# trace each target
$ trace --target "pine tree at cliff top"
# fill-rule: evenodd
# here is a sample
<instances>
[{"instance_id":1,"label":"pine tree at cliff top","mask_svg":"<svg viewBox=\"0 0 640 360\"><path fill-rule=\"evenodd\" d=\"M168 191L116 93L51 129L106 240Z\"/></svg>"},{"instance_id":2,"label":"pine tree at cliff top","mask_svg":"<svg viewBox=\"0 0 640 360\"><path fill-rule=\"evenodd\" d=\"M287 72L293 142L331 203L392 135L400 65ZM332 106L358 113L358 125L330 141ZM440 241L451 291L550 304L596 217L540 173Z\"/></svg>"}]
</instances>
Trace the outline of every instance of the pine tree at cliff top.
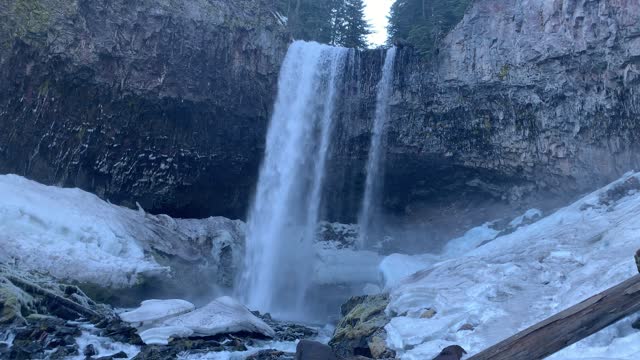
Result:
<instances>
[{"instance_id":1,"label":"pine tree at cliff top","mask_svg":"<svg viewBox=\"0 0 640 360\"><path fill-rule=\"evenodd\" d=\"M463 15L471 0L396 0L392 6L389 21L389 41L392 43L400 40L408 42L416 47L420 52L426 56L432 55L439 43L454 26L462 19Z\"/></svg>"},{"instance_id":2,"label":"pine tree at cliff top","mask_svg":"<svg viewBox=\"0 0 640 360\"><path fill-rule=\"evenodd\" d=\"M338 37L336 44L347 47L354 48L365 48L368 44L366 37L371 33L369 24L365 19L364 8L364 4L363 0L344 0L342 7L338 12L337 21L337 33Z\"/></svg>"},{"instance_id":3,"label":"pine tree at cliff top","mask_svg":"<svg viewBox=\"0 0 640 360\"><path fill-rule=\"evenodd\" d=\"M342 46L362 48L367 46L366 37L370 32L368 23L365 21L363 0L277 0L276 6L278 11L288 18L288 27L294 37L299 40L316 41L323 43Z\"/></svg>"}]
</instances>

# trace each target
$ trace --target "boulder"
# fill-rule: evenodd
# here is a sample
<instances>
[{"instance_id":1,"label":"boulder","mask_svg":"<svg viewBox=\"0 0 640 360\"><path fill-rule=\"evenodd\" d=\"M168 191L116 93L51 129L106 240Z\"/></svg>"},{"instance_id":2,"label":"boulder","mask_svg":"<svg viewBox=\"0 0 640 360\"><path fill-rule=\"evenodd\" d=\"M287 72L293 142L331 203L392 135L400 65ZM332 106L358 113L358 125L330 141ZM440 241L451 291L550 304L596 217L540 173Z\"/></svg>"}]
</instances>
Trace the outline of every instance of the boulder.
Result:
<instances>
[{"instance_id":1,"label":"boulder","mask_svg":"<svg viewBox=\"0 0 640 360\"><path fill-rule=\"evenodd\" d=\"M262 350L254 354L247 357L246 360L294 360L295 354L272 349L268 350Z\"/></svg>"},{"instance_id":2,"label":"boulder","mask_svg":"<svg viewBox=\"0 0 640 360\"><path fill-rule=\"evenodd\" d=\"M389 302L389 298L388 294L379 294L381 295L353 297L342 306L341 311L343 317L338 324L332 338L329 343L335 354L341 357L363 356L376 359L391 358L395 358L395 353L386 346L386 332L384 328L390 320L384 312Z\"/></svg>"},{"instance_id":3,"label":"boulder","mask_svg":"<svg viewBox=\"0 0 640 360\"><path fill-rule=\"evenodd\" d=\"M463 355L468 353L463 349L463 348L457 345L452 345L454 346L449 346L442 350L439 355L438 355L432 360L460 360L463 356Z\"/></svg>"},{"instance_id":4,"label":"boulder","mask_svg":"<svg viewBox=\"0 0 640 360\"><path fill-rule=\"evenodd\" d=\"M336 356L333 352L330 346L320 343L316 341L306 340L301 340L297 345L296 349L295 360L337 360Z\"/></svg>"}]
</instances>

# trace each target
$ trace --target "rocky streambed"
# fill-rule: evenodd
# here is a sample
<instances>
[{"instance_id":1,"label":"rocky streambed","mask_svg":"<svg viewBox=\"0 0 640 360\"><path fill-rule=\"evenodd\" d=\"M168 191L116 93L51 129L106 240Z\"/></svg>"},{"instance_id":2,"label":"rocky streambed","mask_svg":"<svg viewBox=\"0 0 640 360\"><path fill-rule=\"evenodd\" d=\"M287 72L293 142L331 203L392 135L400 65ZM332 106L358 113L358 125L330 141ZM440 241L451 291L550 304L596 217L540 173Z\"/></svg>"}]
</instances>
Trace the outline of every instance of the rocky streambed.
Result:
<instances>
[{"instance_id":1,"label":"rocky streambed","mask_svg":"<svg viewBox=\"0 0 640 360\"><path fill-rule=\"evenodd\" d=\"M76 286L63 283L36 272L21 272L2 265L0 271L0 358L13 359L215 359L296 359L296 345L299 340L307 339L330 343L331 347L310 341L299 344L297 351L304 351L304 346L322 346L330 353L345 359L360 356L375 358L392 358L396 355L385 347L384 325L390 321L383 312L389 301L386 295L353 298L342 306L342 319L336 328L311 326L276 320L268 314L253 313L231 298L225 297L214 300L207 305L197 308L184 300L159 300L145 301L140 308L123 312L109 305L95 302Z\"/></svg>"}]
</instances>

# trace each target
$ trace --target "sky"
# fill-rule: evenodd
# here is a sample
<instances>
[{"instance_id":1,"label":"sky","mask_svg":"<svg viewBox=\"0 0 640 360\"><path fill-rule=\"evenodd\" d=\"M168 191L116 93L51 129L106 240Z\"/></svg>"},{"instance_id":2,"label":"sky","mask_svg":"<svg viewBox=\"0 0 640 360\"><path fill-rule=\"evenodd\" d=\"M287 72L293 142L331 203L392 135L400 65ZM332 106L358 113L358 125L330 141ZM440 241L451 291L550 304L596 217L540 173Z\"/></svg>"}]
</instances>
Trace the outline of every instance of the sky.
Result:
<instances>
[{"instance_id":1,"label":"sky","mask_svg":"<svg viewBox=\"0 0 640 360\"><path fill-rule=\"evenodd\" d=\"M373 46L382 45L384 44L387 38L387 34L386 27L388 22L387 18L389 14L390 8L394 0L366 0L366 9L365 9L367 18L372 26L373 33L369 37L369 41Z\"/></svg>"}]
</instances>

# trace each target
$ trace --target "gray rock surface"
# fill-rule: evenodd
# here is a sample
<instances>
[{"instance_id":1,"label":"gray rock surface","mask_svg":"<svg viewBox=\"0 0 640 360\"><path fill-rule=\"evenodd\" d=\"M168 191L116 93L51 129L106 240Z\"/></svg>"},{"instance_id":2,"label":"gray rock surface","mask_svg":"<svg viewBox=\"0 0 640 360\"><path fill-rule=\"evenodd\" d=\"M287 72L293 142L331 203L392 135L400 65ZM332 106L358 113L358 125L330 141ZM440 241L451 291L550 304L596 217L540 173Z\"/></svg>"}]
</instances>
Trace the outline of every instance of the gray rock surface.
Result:
<instances>
[{"instance_id":1,"label":"gray rock surface","mask_svg":"<svg viewBox=\"0 0 640 360\"><path fill-rule=\"evenodd\" d=\"M1 0L0 5L0 172L21 174L44 183L79 187L115 202L133 207L136 201L153 213L166 213L181 218L204 217L212 214L242 217L255 180L263 146L267 122L275 93L279 67L289 42L289 36L269 7L271 2L264 0L202 0L183 2L164 0L125 1L82 0L74 2L55 0Z\"/></svg>"},{"instance_id":2,"label":"gray rock surface","mask_svg":"<svg viewBox=\"0 0 640 360\"><path fill-rule=\"evenodd\" d=\"M594 189L639 166L640 110L640 5L637 1L541 0L478 0L470 7L461 23L447 36L431 63L420 60L409 47L399 50L389 125L385 185L385 207L410 219L424 219L447 237L458 234L468 226L536 206L545 211L580 193ZM334 155L331 178L337 203L361 192L362 162L368 148L376 84L379 79L382 54L374 51L361 54L357 68L370 76L355 76L349 86L353 94L347 97L346 116L339 126L339 147ZM357 213L357 208L346 208L342 215ZM351 163L346 169L340 164Z\"/></svg>"}]
</instances>

